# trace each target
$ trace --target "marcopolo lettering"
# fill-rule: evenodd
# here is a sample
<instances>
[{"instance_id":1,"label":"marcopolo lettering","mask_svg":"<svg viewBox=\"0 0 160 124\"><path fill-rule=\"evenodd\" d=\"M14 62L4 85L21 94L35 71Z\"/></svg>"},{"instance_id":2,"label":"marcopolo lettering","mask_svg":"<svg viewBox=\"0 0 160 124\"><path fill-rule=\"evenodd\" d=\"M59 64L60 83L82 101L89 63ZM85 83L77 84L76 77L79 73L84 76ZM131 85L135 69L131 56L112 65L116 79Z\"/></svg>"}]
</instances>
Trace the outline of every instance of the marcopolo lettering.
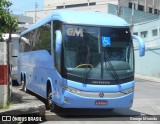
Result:
<instances>
[{"instance_id":1,"label":"marcopolo lettering","mask_svg":"<svg viewBox=\"0 0 160 124\"><path fill-rule=\"evenodd\" d=\"M108 81L92 81L92 84L110 84L110 82Z\"/></svg>"},{"instance_id":2,"label":"marcopolo lettering","mask_svg":"<svg viewBox=\"0 0 160 124\"><path fill-rule=\"evenodd\" d=\"M66 31L66 32L68 36L72 36L83 37L83 28L68 28Z\"/></svg>"}]
</instances>

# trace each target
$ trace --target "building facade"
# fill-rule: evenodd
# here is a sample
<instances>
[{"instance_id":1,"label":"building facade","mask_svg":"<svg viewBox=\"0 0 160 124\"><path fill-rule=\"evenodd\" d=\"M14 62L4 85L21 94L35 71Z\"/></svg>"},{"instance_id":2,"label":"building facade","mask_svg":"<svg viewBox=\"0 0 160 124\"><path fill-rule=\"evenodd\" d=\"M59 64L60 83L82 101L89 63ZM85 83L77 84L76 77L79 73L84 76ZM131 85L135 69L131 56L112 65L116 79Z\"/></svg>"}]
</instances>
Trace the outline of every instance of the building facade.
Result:
<instances>
[{"instance_id":1,"label":"building facade","mask_svg":"<svg viewBox=\"0 0 160 124\"><path fill-rule=\"evenodd\" d=\"M138 10L134 10L134 14L133 21L134 24L145 22L147 21L159 19L159 15L150 13L148 12L146 12ZM129 24L131 23L132 9L128 7L122 6L122 3L120 9L120 14L119 14L121 18L125 19ZM107 13L108 13L112 14L117 15L117 5L112 4L108 4L107 7Z\"/></svg>"},{"instance_id":2,"label":"building facade","mask_svg":"<svg viewBox=\"0 0 160 124\"><path fill-rule=\"evenodd\" d=\"M134 1L134 9L137 10L146 12L154 14L160 14L160 0L120 0L120 5L125 7L132 8L132 1Z\"/></svg>"},{"instance_id":3,"label":"building facade","mask_svg":"<svg viewBox=\"0 0 160 124\"><path fill-rule=\"evenodd\" d=\"M116 5L118 5L118 0L59 0L57 3L57 0L44 0L44 10L39 10L35 12L36 11L30 11L26 12L26 16L29 16L34 18L34 22L38 21L39 20L56 10L63 9L79 10L84 11L95 11L105 13L107 12L107 4L110 3Z\"/></svg>"},{"instance_id":4,"label":"building facade","mask_svg":"<svg viewBox=\"0 0 160 124\"><path fill-rule=\"evenodd\" d=\"M15 33L19 34L23 31L30 27L33 23L33 17L26 16L20 15L12 15L18 19L18 29L16 33L15 31Z\"/></svg>"},{"instance_id":5,"label":"building facade","mask_svg":"<svg viewBox=\"0 0 160 124\"><path fill-rule=\"evenodd\" d=\"M42 10L32 11L28 11L26 12L26 16L34 17L33 18L34 22L35 22L41 19L54 11L58 9L70 9L74 10L89 11L96 11L100 12L107 13L108 10L107 5L109 3L114 5L118 5L118 1L119 1L119 5L121 10L120 9L121 14L123 12L122 8L124 7L132 9L132 1L134 5L134 9L138 11L144 12L156 15L160 15L160 0L58 0L60 1L54 0L44 0L44 9Z\"/></svg>"},{"instance_id":6,"label":"building facade","mask_svg":"<svg viewBox=\"0 0 160 124\"><path fill-rule=\"evenodd\" d=\"M118 4L118 1L116 0L59 0L57 3L57 0L45 0L44 5L45 10L54 9L54 10L57 9L67 9L82 10L89 11L87 10L94 11L106 12L106 5L107 3Z\"/></svg>"},{"instance_id":7,"label":"building facade","mask_svg":"<svg viewBox=\"0 0 160 124\"><path fill-rule=\"evenodd\" d=\"M146 47L146 49L156 48L160 48L160 19L155 19L157 20L154 20L146 22L138 23L134 25L134 34L140 36L144 39Z\"/></svg>"}]
</instances>

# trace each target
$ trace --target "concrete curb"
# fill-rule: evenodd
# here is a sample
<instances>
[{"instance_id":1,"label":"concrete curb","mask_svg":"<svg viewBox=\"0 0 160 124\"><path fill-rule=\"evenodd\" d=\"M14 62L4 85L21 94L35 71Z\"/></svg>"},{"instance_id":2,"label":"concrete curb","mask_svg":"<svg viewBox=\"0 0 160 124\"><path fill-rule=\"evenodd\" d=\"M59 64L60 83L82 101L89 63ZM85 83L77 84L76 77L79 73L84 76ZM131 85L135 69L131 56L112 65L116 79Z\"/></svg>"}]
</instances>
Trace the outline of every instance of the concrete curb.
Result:
<instances>
[{"instance_id":1,"label":"concrete curb","mask_svg":"<svg viewBox=\"0 0 160 124\"><path fill-rule=\"evenodd\" d=\"M45 114L45 109L46 111L45 104L36 98L36 97L24 92L19 89L21 88L16 86L12 87L12 95L13 105L10 106L9 109L1 109L0 111L0 115L21 115L34 114L38 114L42 116L46 115Z\"/></svg>"},{"instance_id":2,"label":"concrete curb","mask_svg":"<svg viewBox=\"0 0 160 124\"><path fill-rule=\"evenodd\" d=\"M135 78L137 78L149 81L160 83L160 78L153 77L145 76L139 74L135 74Z\"/></svg>"}]
</instances>

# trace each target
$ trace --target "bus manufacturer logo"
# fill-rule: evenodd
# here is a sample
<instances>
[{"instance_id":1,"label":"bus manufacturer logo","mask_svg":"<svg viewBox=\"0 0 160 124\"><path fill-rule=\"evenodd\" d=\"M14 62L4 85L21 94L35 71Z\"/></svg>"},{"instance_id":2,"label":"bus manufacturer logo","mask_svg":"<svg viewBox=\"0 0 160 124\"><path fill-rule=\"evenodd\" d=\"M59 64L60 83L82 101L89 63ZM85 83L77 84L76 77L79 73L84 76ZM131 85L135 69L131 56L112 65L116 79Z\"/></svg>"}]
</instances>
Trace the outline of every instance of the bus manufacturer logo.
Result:
<instances>
[{"instance_id":1,"label":"bus manufacturer logo","mask_svg":"<svg viewBox=\"0 0 160 124\"><path fill-rule=\"evenodd\" d=\"M106 85L111 83L108 81L92 81L92 84L97 84Z\"/></svg>"},{"instance_id":2,"label":"bus manufacturer logo","mask_svg":"<svg viewBox=\"0 0 160 124\"><path fill-rule=\"evenodd\" d=\"M99 92L99 97L102 97L100 98L104 97L104 93L102 91L100 94Z\"/></svg>"},{"instance_id":3,"label":"bus manufacturer logo","mask_svg":"<svg viewBox=\"0 0 160 124\"><path fill-rule=\"evenodd\" d=\"M66 30L66 34L69 36L72 36L83 37L83 28L69 28Z\"/></svg>"}]
</instances>

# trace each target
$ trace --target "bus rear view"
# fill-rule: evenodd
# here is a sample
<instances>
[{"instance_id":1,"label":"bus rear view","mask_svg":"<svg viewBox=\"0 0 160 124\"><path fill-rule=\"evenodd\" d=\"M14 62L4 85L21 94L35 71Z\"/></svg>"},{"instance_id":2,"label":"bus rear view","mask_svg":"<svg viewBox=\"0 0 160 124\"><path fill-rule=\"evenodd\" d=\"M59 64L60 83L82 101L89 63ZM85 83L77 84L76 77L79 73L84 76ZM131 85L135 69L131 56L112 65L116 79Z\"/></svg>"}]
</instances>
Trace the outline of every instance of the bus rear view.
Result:
<instances>
[{"instance_id":1,"label":"bus rear view","mask_svg":"<svg viewBox=\"0 0 160 124\"><path fill-rule=\"evenodd\" d=\"M19 57L19 82L23 84L25 88L34 92L47 99L50 109L55 109L59 106L65 108L99 108L103 109L124 108L129 108L132 106L134 94L134 59L133 38L139 42L140 56L144 56L144 49L145 49L143 40L137 36L132 36L128 24L122 19L118 17L94 12L87 12L69 11L63 10L65 11L57 11L40 22L34 25L33 28L29 29L21 35L21 39L25 39L31 46L29 51L21 53ZM43 49L37 49L41 45L33 46L38 43L36 40L31 42L30 39L35 39L43 34L39 33L37 29L47 24L47 29L49 30L51 39L50 44L51 51ZM43 60L42 55L45 56ZM33 50L34 46L36 50Z\"/></svg>"}]
</instances>

